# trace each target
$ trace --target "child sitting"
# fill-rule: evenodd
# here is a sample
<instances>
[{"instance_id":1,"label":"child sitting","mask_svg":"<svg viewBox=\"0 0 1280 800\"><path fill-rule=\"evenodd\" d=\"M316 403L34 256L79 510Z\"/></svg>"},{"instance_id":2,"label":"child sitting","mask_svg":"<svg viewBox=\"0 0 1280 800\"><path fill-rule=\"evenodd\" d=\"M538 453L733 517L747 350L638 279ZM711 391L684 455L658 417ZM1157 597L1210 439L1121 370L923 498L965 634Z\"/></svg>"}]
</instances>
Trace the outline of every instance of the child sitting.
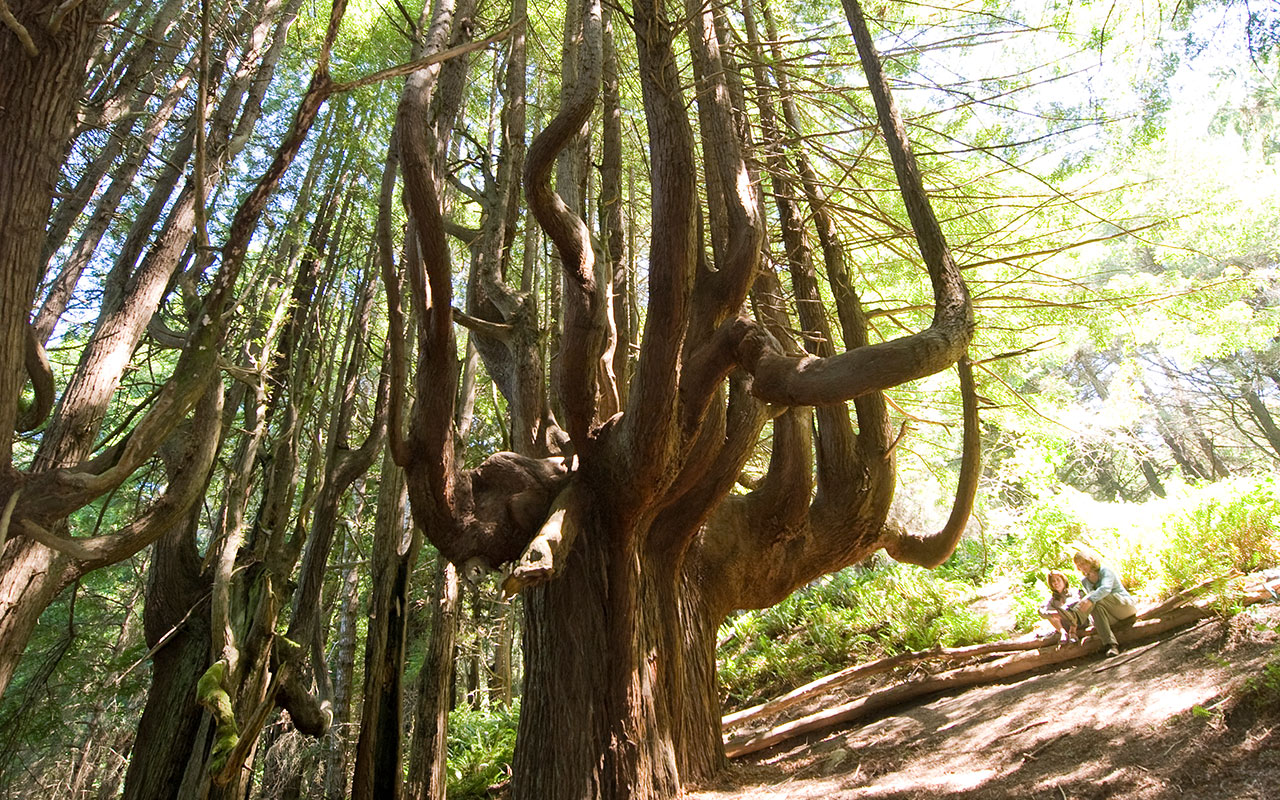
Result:
<instances>
[{"instance_id":1,"label":"child sitting","mask_svg":"<svg viewBox=\"0 0 1280 800\"><path fill-rule=\"evenodd\" d=\"M1047 575L1047 581L1050 591L1050 597L1040 610L1041 616L1049 620L1058 635L1065 635L1065 641L1078 643L1082 640L1084 631L1087 626L1087 619L1075 609L1082 596L1081 590L1070 588L1065 574L1057 570L1050 570Z\"/></svg>"}]
</instances>

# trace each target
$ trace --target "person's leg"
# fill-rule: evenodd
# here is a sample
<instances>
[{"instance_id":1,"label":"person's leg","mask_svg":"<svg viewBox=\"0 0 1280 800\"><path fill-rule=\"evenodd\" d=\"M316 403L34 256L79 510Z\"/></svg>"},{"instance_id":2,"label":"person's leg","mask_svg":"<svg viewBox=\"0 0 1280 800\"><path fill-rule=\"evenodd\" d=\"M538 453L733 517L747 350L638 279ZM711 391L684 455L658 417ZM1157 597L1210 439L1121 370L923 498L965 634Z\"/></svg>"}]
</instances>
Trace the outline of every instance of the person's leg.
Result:
<instances>
[{"instance_id":1,"label":"person's leg","mask_svg":"<svg viewBox=\"0 0 1280 800\"><path fill-rule=\"evenodd\" d=\"M1102 640L1104 648L1108 650L1118 645L1111 627L1111 618L1103 602L1099 600L1091 611L1091 616L1095 630Z\"/></svg>"},{"instance_id":2,"label":"person's leg","mask_svg":"<svg viewBox=\"0 0 1280 800\"><path fill-rule=\"evenodd\" d=\"M1123 602L1114 595L1106 595L1094 604L1090 614L1095 627L1106 649L1116 648L1118 644L1112 628L1117 621L1131 619L1136 613L1136 608L1131 604Z\"/></svg>"},{"instance_id":3,"label":"person's leg","mask_svg":"<svg viewBox=\"0 0 1280 800\"><path fill-rule=\"evenodd\" d=\"M1087 617L1074 608L1065 611L1063 621L1067 636L1068 641L1080 642L1083 638L1084 631L1088 624Z\"/></svg>"}]
</instances>

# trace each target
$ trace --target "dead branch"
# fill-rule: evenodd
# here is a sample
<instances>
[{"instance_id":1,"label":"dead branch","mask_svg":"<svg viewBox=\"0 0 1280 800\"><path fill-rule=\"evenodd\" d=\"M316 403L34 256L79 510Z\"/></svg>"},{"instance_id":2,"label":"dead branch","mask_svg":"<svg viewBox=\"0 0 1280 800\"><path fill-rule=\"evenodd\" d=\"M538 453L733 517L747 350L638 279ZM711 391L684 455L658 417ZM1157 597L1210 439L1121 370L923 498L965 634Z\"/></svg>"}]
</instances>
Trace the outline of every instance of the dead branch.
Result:
<instances>
[{"instance_id":1,"label":"dead branch","mask_svg":"<svg viewBox=\"0 0 1280 800\"><path fill-rule=\"evenodd\" d=\"M1140 613L1139 620L1158 618L1171 610L1185 605L1192 600L1204 594L1212 588L1240 575L1239 571L1233 570L1226 574L1208 579L1194 586L1183 589L1161 603Z\"/></svg>"}]
</instances>

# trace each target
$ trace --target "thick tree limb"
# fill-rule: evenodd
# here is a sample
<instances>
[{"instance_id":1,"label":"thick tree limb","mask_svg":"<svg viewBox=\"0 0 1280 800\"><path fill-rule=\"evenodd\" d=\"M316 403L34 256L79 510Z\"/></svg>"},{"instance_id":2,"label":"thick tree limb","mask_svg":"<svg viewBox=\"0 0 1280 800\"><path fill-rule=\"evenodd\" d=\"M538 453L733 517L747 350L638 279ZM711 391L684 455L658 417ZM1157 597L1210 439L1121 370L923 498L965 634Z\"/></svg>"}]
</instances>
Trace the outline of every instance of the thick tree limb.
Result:
<instances>
[{"instance_id":1,"label":"thick tree limb","mask_svg":"<svg viewBox=\"0 0 1280 800\"><path fill-rule=\"evenodd\" d=\"M881 128L886 140L906 209L924 261L933 283L935 302L934 326L962 328L967 343L973 324L972 311L967 288L954 262L925 190L919 168L911 151L904 121L896 106L858 0L841 0L850 26L877 110Z\"/></svg>"},{"instance_id":2,"label":"thick tree limb","mask_svg":"<svg viewBox=\"0 0 1280 800\"><path fill-rule=\"evenodd\" d=\"M933 289L935 312L930 328L913 335L854 349L825 359L812 356L797 358L781 352L760 335L744 331L738 347L739 363L754 375L753 393L763 401L787 405L824 405L851 399L940 371L963 357L973 332L973 313L967 288L954 262L923 185L919 169L910 150L903 121L898 112L857 0L843 0L902 194Z\"/></svg>"},{"instance_id":3,"label":"thick tree limb","mask_svg":"<svg viewBox=\"0 0 1280 800\"><path fill-rule=\"evenodd\" d=\"M971 320L947 319L923 331L893 340L869 345L825 358L811 356L793 357L763 345L758 336L743 340L745 348L740 351L744 366L754 377L753 393L763 401L785 405L823 405L849 400L933 374L953 364L963 356L971 335Z\"/></svg>"},{"instance_id":4,"label":"thick tree limb","mask_svg":"<svg viewBox=\"0 0 1280 800\"><path fill-rule=\"evenodd\" d=\"M223 393L221 383L216 381L209 388L194 415L196 423L181 435L190 440L180 467L175 470L173 479L163 493L129 523L110 533L83 539L64 537L47 530L32 519L21 519L16 522L22 533L46 546L75 558L86 571L122 560L149 544L181 518L202 493L215 457L219 440Z\"/></svg>"},{"instance_id":5,"label":"thick tree limb","mask_svg":"<svg viewBox=\"0 0 1280 800\"><path fill-rule=\"evenodd\" d=\"M312 736L320 736L327 732L333 720L333 710L331 700L321 699L311 694L298 677L291 674L279 684L276 700L279 706L288 712L295 728L300 732Z\"/></svg>"},{"instance_id":6,"label":"thick tree limb","mask_svg":"<svg viewBox=\"0 0 1280 800\"><path fill-rule=\"evenodd\" d=\"M390 381L390 399L388 413L388 448L396 464L403 466L409 459L403 428L405 399L407 392L406 320L402 302L401 279L395 262L393 237L391 228L393 220L393 204L399 161L399 126L395 125L392 132L380 182L377 218L375 232L379 270L384 286L388 316L388 358Z\"/></svg>"},{"instance_id":7,"label":"thick tree limb","mask_svg":"<svg viewBox=\"0 0 1280 800\"><path fill-rule=\"evenodd\" d=\"M428 131L432 121L431 101L441 70L430 66L408 75L397 113L396 133L404 185L403 200L410 213L412 240L416 245L421 258L407 257L405 264L418 332L417 397L414 404L407 447L392 446L399 464L405 468L414 513L419 525L442 551L461 552L461 518L469 501L469 486L463 479L455 451L453 425L459 374L452 316L452 261L441 208L437 156ZM442 51L455 24L456 4L442 1L436 5L426 38L414 47L416 56Z\"/></svg>"},{"instance_id":8,"label":"thick tree limb","mask_svg":"<svg viewBox=\"0 0 1280 800\"><path fill-rule=\"evenodd\" d=\"M505 342L511 338L513 331L513 325L493 322L469 315L456 308L453 311L454 321L471 331Z\"/></svg>"},{"instance_id":9,"label":"thick tree limb","mask_svg":"<svg viewBox=\"0 0 1280 800\"><path fill-rule=\"evenodd\" d=\"M618 446L629 454L629 461L636 470L632 483L638 487L655 486L668 467L678 411L677 381L681 379L681 357L691 309L691 288L697 264L699 206L693 140L677 64L672 52L672 28L661 3L640 2L633 4L635 34L650 151L652 196L651 229L664 235L652 237L649 246L649 300L640 356L632 383L628 412L621 423Z\"/></svg>"},{"instance_id":10,"label":"thick tree limb","mask_svg":"<svg viewBox=\"0 0 1280 800\"><path fill-rule=\"evenodd\" d=\"M552 169L559 154L577 136L595 108L600 91L602 68L602 12L600 0L582 0L582 33L578 76L573 86L567 87L562 106L554 119L529 145L523 183L529 208L558 251L565 277L564 326L556 391L566 412L565 424L576 449L588 447L588 432L595 419L598 360L605 348L607 329L608 286L597 280L594 254L587 225L551 186Z\"/></svg>"},{"instance_id":11,"label":"thick tree limb","mask_svg":"<svg viewBox=\"0 0 1280 800\"><path fill-rule=\"evenodd\" d=\"M701 335L741 307L750 288L760 261L765 229L758 200L756 184L743 152L743 136L734 120L735 113L745 113L744 109L734 107L728 77L735 67L722 49L710 2L703 0L687 0L689 39L695 67L697 101L709 194L715 194L710 217L714 229L712 238L717 244L715 269L699 269L694 290L694 327L696 335Z\"/></svg>"},{"instance_id":12,"label":"thick tree limb","mask_svg":"<svg viewBox=\"0 0 1280 800\"><path fill-rule=\"evenodd\" d=\"M562 569L578 533L579 526L570 513L571 508L577 507L579 491L575 482L571 480L566 487L556 496L546 520L520 556L511 573L503 582L502 587L504 596L511 597L530 586L550 580Z\"/></svg>"}]
</instances>

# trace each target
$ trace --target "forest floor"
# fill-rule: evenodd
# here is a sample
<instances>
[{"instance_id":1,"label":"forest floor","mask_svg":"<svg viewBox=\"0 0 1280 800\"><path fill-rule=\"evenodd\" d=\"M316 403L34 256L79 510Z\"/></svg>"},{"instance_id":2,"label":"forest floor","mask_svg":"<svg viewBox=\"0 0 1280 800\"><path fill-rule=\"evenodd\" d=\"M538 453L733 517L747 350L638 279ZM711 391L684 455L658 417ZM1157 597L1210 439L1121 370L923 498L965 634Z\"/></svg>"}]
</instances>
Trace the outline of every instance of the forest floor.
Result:
<instances>
[{"instance_id":1,"label":"forest floor","mask_svg":"<svg viewBox=\"0 0 1280 800\"><path fill-rule=\"evenodd\" d=\"M835 728L778 744L772 749L735 759L728 770L708 785L689 788L689 800L851 800L857 798L997 800L1005 798L1165 800L1256 800L1280 798L1280 677L1272 667L1268 691L1256 691L1262 670L1280 649L1280 603L1253 606L1229 619L1214 618L1123 650L1118 657L1089 656L1025 677L940 696L891 711L862 724ZM844 695L820 700L816 707L843 702Z\"/></svg>"}]
</instances>

